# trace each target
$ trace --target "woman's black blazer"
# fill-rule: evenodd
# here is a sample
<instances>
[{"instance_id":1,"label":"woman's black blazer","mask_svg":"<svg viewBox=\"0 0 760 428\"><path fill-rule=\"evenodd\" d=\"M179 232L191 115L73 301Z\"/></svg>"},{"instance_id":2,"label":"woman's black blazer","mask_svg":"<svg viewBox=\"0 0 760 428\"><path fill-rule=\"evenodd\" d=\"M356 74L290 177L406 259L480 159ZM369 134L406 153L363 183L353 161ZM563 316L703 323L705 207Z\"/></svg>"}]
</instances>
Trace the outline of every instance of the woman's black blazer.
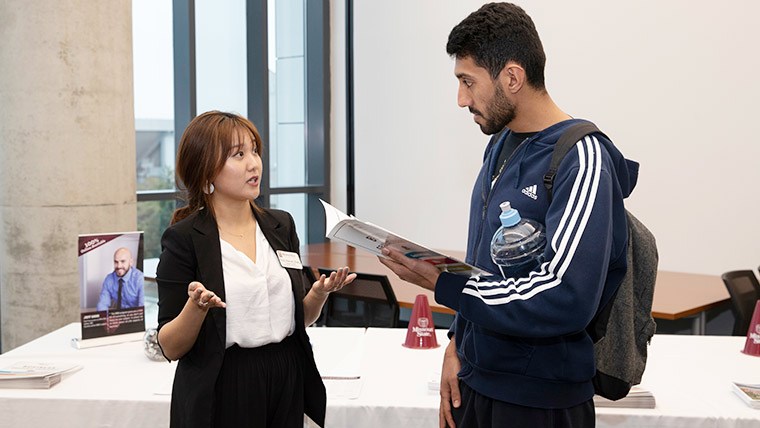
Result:
<instances>
[{"instance_id":1,"label":"woman's black blazer","mask_svg":"<svg viewBox=\"0 0 760 428\"><path fill-rule=\"evenodd\" d=\"M158 328L175 318L181 311L188 299L187 289L190 282L198 281L225 301L225 291L218 229L214 218L206 209L202 209L167 229L162 238L162 252L157 269L157 279L159 299ZM214 389L225 351L226 335L226 311L221 308L210 308L199 332L198 337L191 350L180 359L176 370L171 401L171 427L212 427ZM305 378L305 413L320 426L324 425L326 398L325 388L317 369L304 324L303 304L305 277L300 269L287 268L295 299L295 335L306 357ZM266 238L273 249L299 253L299 243L292 217L285 211L256 208L253 212Z\"/></svg>"}]
</instances>

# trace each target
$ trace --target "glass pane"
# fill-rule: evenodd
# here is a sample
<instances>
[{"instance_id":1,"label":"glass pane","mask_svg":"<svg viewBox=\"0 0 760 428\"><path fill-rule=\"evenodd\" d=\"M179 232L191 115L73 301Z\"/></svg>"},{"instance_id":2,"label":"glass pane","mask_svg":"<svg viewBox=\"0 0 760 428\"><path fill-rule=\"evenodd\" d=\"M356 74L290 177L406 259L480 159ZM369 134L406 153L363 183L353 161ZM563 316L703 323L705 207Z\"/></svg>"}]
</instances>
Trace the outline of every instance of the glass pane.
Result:
<instances>
[{"instance_id":1,"label":"glass pane","mask_svg":"<svg viewBox=\"0 0 760 428\"><path fill-rule=\"evenodd\" d=\"M271 168L270 177L271 187L290 187L303 186L306 180L306 166L305 151L303 150L304 140L304 126L301 122L297 124L279 124L277 128L278 144L271 150L270 157L270 164Z\"/></svg>"},{"instance_id":2,"label":"glass pane","mask_svg":"<svg viewBox=\"0 0 760 428\"><path fill-rule=\"evenodd\" d=\"M246 5L244 0L229 0L223 1L195 0L195 18L197 114L212 110L229 111L247 117Z\"/></svg>"},{"instance_id":3,"label":"glass pane","mask_svg":"<svg viewBox=\"0 0 760 428\"><path fill-rule=\"evenodd\" d=\"M136 144L137 190L163 190L175 188L174 175L175 149L174 132L173 128L174 124L173 119L158 120L136 119Z\"/></svg>"},{"instance_id":4,"label":"glass pane","mask_svg":"<svg viewBox=\"0 0 760 428\"><path fill-rule=\"evenodd\" d=\"M304 0L268 0L268 37L269 94L270 140L268 145L269 155L270 187L294 187L307 185L306 178L305 145L305 96L304 15Z\"/></svg>"},{"instance_id":5,"label":"glass pane","mask_svg":"<svg viewBox=\"0 0 760 428\"><path fill-rule=\"evenodd\" d=\"M306 245L306 194L301 193L297 194L286 194L270 195L270 204L271 208L275 208L289 212L294 219L296 226L298 237L301 245Z\"/></svg>"},{"instance_id":6,"label":"glass pane","mask_svg":"<svg viewBox=\"0 0 760 428\"><path fill-rule=\"evenodd\" d=\"M137 190L161 190L174 188L173 168L175 159L174 140L173 48L172 21L172 2L156 2L149 0L133 0L133 58L136 147Z\"/></svg>"},{"instance_id":7,"label":"glass pane","mask_svg":"<svg viewBox=\"0 0 760 428\"><path fill-rule=\"evenodd\" d=\"M305 100L304 83L304 60L302 56L301 57L285 58L277 58L277 66L276 81L277 107L276 116L279 123L304 123L304 104Z\"/></svg>"},{"instance_id":8,"label":"glass pane","mask_svg":"<svg viewBox=\"0 0 760 428\"><path fill-rule=\"evenodd\" d=\"M137 224L138 230L144 231L144 256L143 269L146 279L144 283L145 297L145 316L146 328L152 328L157 326L157 304L158 300L157 287L155 280L155 274L161 250L160 240L164 231L169 225L175 206L175 201L171 200L164 201L146 201L137 203Z\"/></svg>"},{"instance_id":9,"label":"glass pane","mask_svg":"<svg viewBox=\"0 0 760 428\"><path fill-rule=\"evenodd\" d=\"M175 206L175 200L167 200L165 201L145 201L137 203L137 224L138 230L144 231L144 254L146 274L148 273L149 259L157 259L161 251L160 240L163 233L169 226Z\"/></svg>"},{"instance_id":10,"label":"glass pane","mask_svg":"<svg viewBox=\"0 0 760 428\"><path fill-rule=\"evenodd\" d=\"M278 57L290 57L303 56L304 48L304 0L280 0L275 2L275 16L276 48ZM269 1L269 9L272 10L272 1Z\"/></svg>"},{"instance_id":11,"label":"glass pane","mask_svg":"<svg viewBox=\"0 0 760 428\"><path fill-rule=\"evenodd\" d=\"M146 278L144 282L144 293L145 323L145 328L156 328L158 324L158 297L157 284L154 279Z\"/></svg>"}]
</instances>

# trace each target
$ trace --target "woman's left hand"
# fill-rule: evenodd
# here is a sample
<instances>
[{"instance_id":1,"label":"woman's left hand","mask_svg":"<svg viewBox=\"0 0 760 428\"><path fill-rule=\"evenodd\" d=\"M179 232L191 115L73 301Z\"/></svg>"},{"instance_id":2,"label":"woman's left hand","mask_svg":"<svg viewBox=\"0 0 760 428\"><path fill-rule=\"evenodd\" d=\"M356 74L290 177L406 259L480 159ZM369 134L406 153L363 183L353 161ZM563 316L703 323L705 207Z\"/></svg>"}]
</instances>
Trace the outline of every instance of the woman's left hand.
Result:
<instances>
[{"instance_id":1,"label":"woman's left hand","mask_svg":"<svg viewBox=\"0 0 760 428\"><path fill-rule=\"evenodd\" d=\"M329 277L326 277L323 273L320 277L312 286L312 290L320 295L325 296L332 292L338 291L355 279L357 275L354 273L349 274L349 267L343 267L331 273Z\"/></svg>"}]
</instances>

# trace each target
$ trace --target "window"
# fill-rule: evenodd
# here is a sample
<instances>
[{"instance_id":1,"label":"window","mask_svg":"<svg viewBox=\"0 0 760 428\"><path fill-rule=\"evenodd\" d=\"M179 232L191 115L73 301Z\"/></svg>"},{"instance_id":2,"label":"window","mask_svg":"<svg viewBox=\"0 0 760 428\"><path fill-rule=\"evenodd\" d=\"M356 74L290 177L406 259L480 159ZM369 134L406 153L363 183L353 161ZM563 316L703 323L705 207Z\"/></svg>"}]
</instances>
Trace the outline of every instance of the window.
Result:
<instances>
[{"instance_id":1,"label":"window","mask_svg":"<svg viewBox=\"0 0 760 428\"><path fill-rule=\"evenodd\" d=\"M264 163L265 167L258 205L287 210L295 218L301 244L324 241L324 217L318 198L329 199L329 109L327 21L327 0L234 0L219 3L208 0L191 0L168 2L133 0L133 39L138 206L138 229L145 231L145 256L147 265L160 254L160 237L169 224L178 196L174 179L174 166L176 150L182 131L197 113L213 110L231 111L247 117L256 125L265 141Z\"/></svg>"},{"instance_id":2,"label":"window","mask_svg":"<svg viewBox=\"0 0 760 428\"><path fill-rule=\"evenodd\" d=\"M245 0L227 0L223 1L207 0L195 0L195 30L196 110L197 114L212 110L229 111L247 118L247 81Z\"/></svg>"},{"instance_id":3,"label":"window","mask_svg":"<svg viewBox=\"0 0 760 428\"><path fill-rule=\"evenodd\" d=\"M248 83L249 97L248 101L250 117L258 127L266 143L264 155L265 170L260 201L262 205L286 210L294 216L301 244L324 242L324 215L319 199L329 199L329 157L328 134L329 88L328 84L327 1L303 0L270 0L248 3Z\"/></svg>"},{"instance_id":4,"label":"window","mask_svg":"<svg viewBox=\"0 0 760 428\"><path fill-rule=\"evenodd\" d=\"M148 0L134 0L132 4L133 10L133 57L137 184L138 195L137 214L138 229L145 231L145 259L157 258L160 253L160 238L163 231L168 225L173 211L175 147L174 120L173 61L172 26L172 8L170 2L155 2ZM151 198L143 198L140 194L155 195Z\"/></svg>"}]
</instances>

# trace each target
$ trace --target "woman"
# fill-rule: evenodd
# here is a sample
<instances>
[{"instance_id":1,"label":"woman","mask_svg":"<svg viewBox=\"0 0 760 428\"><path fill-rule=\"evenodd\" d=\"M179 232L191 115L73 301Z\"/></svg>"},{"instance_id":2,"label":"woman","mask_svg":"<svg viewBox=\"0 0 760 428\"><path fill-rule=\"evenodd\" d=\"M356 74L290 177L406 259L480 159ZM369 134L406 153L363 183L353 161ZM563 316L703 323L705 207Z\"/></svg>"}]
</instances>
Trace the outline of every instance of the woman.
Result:
<instances>
[{"instance_id":1,"label":"woman","mask_svg":"<svg viewBox=\"0 0 760 428\"><path fill-rule=\"evenodd\" d=\"M171 408L171 427L302 427L304 413L323 426L326 400L324 386L317 370L305 328L316 320L329 293L340 289L355 278L355 274L348 275L348 268L341 268L327 278L322 274L304 298L304 279L298 258L299 243L292 218L287 212L256 207L252 202L258 195L263 166L261 161L262 143L256 128L247 120L234 114L212 111L193 118L182 137L178 151L176 175L187 191L188 205L175 211L171 226L162 236L162 252L157 270L159 298L159 343L166 358L179 361L174 380Z\"/></svg>"}]
</instances>

